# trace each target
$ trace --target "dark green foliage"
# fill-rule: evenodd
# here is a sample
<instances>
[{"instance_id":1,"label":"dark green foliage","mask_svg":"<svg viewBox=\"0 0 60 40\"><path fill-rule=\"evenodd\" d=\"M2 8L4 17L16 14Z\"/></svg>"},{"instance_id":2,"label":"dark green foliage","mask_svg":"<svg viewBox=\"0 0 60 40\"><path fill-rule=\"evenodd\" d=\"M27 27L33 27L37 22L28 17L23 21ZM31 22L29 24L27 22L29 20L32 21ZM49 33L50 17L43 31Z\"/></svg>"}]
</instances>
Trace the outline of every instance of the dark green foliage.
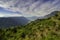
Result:
<instances>
[{"instance_id":1,"label":"dark green foliage","mask_svg":"<svg viewBox=\"0 0 60 40\"><path fill-rule=\"evenodd\" d=\"M36 20L31 22L31 23L28 24L24 26L19 26L13 27L6 29L0 29L0 40L60 40L60 13L59 11L56 15L47 19L40 19L42 20L38 19Z\"/></svg>"}]
</instances>

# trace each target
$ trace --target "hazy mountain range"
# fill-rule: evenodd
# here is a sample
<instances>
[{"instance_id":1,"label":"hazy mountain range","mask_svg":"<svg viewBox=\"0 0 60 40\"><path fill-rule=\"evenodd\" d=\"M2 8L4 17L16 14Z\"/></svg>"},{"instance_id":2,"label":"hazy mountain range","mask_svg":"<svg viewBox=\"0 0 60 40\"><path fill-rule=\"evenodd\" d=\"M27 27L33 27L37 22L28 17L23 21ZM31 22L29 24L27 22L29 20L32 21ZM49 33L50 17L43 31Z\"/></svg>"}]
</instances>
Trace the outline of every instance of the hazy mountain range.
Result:
<instances>
[{"instance_id":1,"label":"hazy mountain range","mask_svg":"<svg viewBox=\"0 0 60 40\"><path fill-rule=\"evenodd\" d=\"M14 26L23 25L27 24L29 20L27 18L23 17L0 17L0 27L7 27Z\"/></svg>"},{"instance_id":2,"label":"hazy mountain range","mask_svg":"<svg viewBox=\"0 0 60 40\"><path fill-rule=\"evenodd\" d=\"M0 27L7 27L20 25L24 25L30 22L31 21L33 21L37 19L42 19L50 17L55 15L58 11L55 11L50 14L43 17L35 17L37 16L29 17L0 17Z\"/></svg>"}]
</instances>

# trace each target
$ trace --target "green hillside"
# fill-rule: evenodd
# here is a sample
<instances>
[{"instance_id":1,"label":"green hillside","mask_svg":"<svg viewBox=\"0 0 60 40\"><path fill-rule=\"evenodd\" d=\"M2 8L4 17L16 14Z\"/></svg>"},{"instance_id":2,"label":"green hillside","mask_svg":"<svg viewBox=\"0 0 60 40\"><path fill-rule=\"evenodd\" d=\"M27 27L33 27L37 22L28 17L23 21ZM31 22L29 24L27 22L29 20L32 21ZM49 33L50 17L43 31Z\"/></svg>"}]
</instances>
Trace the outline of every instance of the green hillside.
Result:
<instances>
[{"instance_id":1,"label":"green hillside","mask_svg":"<svg viewBox=\"0 0 60 40\"><path fill-rule=\"evenodd\" d=\"M38 19L34 21L33 21L30 23L24 26L19 26L13 27L6 29L0 29L0 40L60 40L60 12L58 12L55 16L45 19Z\"/></svg>"}]
</instances>

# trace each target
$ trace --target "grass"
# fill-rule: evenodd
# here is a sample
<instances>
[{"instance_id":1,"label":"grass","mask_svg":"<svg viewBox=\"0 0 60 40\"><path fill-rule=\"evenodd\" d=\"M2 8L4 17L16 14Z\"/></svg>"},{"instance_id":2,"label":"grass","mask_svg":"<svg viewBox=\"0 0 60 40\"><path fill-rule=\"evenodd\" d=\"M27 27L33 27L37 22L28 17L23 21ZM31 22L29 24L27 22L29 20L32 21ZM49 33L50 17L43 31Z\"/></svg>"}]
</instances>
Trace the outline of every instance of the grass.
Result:
<instances>
[{"instance_id":1,"label":"grass","mask_svg":"<svg viewBox=\"0 0 60 40\"><path fill-rule=\"evenodd\" d=\"M58 12L55 16L45 19L38 19L34 21L33 21L30 23L24 26L19 26L13 27L6 29L0 29L0 40L60 40L60 12Z\"/></svg>"}]
</instances>

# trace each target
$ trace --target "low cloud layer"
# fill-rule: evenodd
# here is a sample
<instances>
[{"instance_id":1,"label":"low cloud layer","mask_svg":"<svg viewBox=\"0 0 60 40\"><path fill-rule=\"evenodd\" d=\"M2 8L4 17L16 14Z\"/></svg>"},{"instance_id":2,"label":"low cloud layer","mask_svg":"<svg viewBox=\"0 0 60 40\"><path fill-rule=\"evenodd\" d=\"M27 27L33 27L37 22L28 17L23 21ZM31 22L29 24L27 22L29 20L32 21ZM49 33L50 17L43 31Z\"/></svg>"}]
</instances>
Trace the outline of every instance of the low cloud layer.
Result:
<instances>
[{"instance_id":1,"label":"low cloud layer","mask_svg":"<svg viewBox=\"0 0 60 40\"><path fill-rule=\"evenodd\" d=\"M60 0L0 0L0 7L4 8L4 10L6 10L14 12L18 12L22 14L22 16L28 17L33 16L38 16L39 17L47 15L54 11L60 11ZM21 14L16 13L19 15Z\"/></svg>"},{"instance_id":2,"label":"low cloud layer","mask_svg":"<svg viewBox=\"0 0 60 40\"><path fill-rule=\"evenodd\" d=\"M19 17L23 15L15 14L6 14L0 13L0 17Z\"/></svg>"}]
</instances>

